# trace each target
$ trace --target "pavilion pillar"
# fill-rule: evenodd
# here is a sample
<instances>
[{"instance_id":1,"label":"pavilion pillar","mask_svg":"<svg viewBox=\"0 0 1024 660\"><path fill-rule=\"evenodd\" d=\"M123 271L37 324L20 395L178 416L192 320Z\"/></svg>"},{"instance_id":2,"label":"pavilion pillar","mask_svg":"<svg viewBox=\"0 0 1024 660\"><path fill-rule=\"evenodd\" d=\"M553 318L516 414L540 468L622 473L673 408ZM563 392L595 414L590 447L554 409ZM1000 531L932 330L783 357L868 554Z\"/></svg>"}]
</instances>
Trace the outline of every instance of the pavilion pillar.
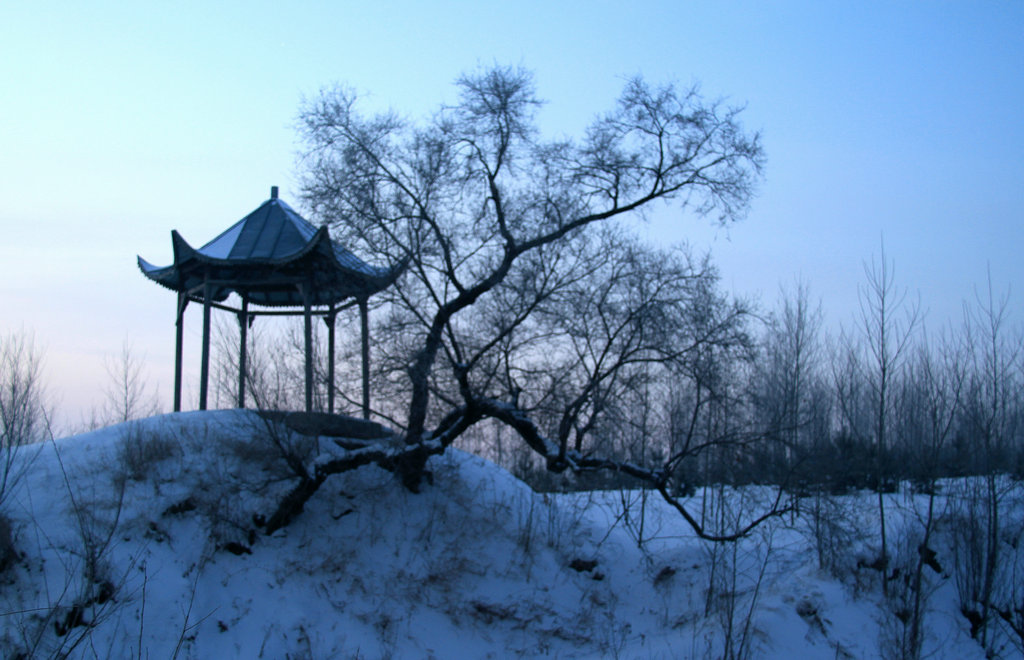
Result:
<instances>
[{"instance_id":1,"label":"pavilion pillar","mask_svg":"<svg viewBox=\"0 0 1024 660\"><path fill-rule=\"evenodd\" d=\"M243 295L241 310L238 315L238 320L240 328L239 363L238 392L237 390L237 408L245 408L245 384L247 361L247 332L249 324L248 305L248 298Z\"/></svg>"},{"instance_id":2,"label":"pavilion pillar","mask_svg":"<svg viewBox=\"0 0 1024 660\"><path fill-rule=\"evenodd\" d=\"M335 333L336 311L332 303L324 320L328 327L328 376L327 391L328 413L333 415L334 411L335 387Z\"/></svg>"},{"instance_id":3,"label":"pavilion pillar","mask_svg":"<svg viewBox=\"0 0 1024 660\"><path fill-rule=\"evenodd\" d=\"M369 360L369 339L368 316L368 298L363 297L358 300L360 315L361 336L362 378L362 406L363 418L369 420L370 416Z\"/></svg>"},{"instance_id":4,"label":"pavilion pillar","mask_svg":"<svg viewBox=\"0 0 1024 660\"><path fill-rule=\"evenodd\" d=\"M173 408L174 412L181 412L182 383L182 365L183 343L183 324L184 312L188 302L188 298L185 292L179 292L177 299L176 327L174 387Z\"/></svg>"},{"instance_id":5,"label":"pavilion pillar","mask_svg":"<svg viewBox=\"0 0 1024 660\"><path fill-rule=\"evenodd\" d=\"M207 410L209 373L210 342L211 301L210 300L211 288L208 283L204 283L203 288L203 321L202 344L201 370L200 379L200 394L199 409L203 411Z\"/></svg>"},{"instance_id":6,"label":"pavilion pillar","mask_svg":"<svg viewBox=\"0 0 1024 660\"><path fill-rule=\"evenodd\" d=\"M301 287L302 291L304 311L304 337L305 359L305 408L306 412L312 412L313 406L313 379L312 356L312 329L311 294L309 285L305 285Z\"/></svg>"}]
</instances>

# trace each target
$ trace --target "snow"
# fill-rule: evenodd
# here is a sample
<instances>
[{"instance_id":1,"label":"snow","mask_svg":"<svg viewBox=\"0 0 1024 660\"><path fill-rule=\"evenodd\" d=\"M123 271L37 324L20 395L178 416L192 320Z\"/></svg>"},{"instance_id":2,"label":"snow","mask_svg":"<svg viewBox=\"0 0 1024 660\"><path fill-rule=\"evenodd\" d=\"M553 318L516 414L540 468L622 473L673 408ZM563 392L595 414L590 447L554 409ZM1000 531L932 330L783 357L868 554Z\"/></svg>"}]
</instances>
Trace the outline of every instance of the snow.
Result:
<instances>
[{"instance_id":1,"label":"snow","mask_svg":"<svg viewBox=\"0 0 1024 660\"><path fill-rule=\"evenodd\" d=\"M464 658L549 657L716 658L726 654L762 658L872 658L884 655L894 622L870 573L856 572L856 555L871 548L846 547L849 575L842 581L821 569L803 516L772 520L739 544L715 545L698 540L680 517L656 497L637 492L538 494L491 462L453 449L430 461L434 481L419 494L410 493L388 472L372 466L329 478L293 522L269 537L259 532L253 514L268 515L291 484L256 415L242 410L165 415L63 439L20 452L26 474L4 503L21 559L0 575L0 646L10 658L26 650L41 658L68 652L70 657L245 658ZM937 580L930 606L927 649L944 658L983 658L956 606L955 591L948 579ZM771 494L761 489L730 491L726 510L739 517ZM844 502L870 525L873 500L865 493ZM75 603L85 603L81 626L56 634ZM724 588L707 598L713 572ZM904 512L914 515L903 494ZM105 582L113 597L102 598Z\"/></svg>"}]
</instances>

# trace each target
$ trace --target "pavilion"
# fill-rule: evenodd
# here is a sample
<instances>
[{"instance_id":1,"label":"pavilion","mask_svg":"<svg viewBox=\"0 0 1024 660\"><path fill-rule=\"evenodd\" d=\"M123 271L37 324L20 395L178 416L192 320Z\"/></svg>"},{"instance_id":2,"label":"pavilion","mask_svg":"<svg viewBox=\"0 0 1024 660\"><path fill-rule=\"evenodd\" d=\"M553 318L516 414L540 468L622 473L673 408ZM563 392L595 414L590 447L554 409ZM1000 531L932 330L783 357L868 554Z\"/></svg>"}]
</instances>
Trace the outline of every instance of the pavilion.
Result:
<instances>
[{"instance_id":1,"label":"pavilion","mask_svg":"<svg viewBox=\"0 0 1024 660\"><path fill-rule=\"evenodd\" d=\"M278 198L278 187L271 187L271 198L224 232L198 249L192 247L173 229L171 233L174 262L169 266L157 267L139 257L137 262L144 276L177 293L174 411L181 411L183 328L184 313L189 301L203 305L203 319L199 409L206 410L208 394L211 308L216 308L236 314L240 327L240 343L237 405L245 407L245 387L247 330L257 315L304 316L305 411L312 412L313 390L312 347L312 317L323 317L328 327L328 412L334 413L335 386L334 381L335 323L337 312L357 304L360 312L362 367L362 410L364 418L369 418L369 380L368 298L393 283L404 269L404 262L388 269L367 264L330 238L326 226L315 227ZM223 304L233 292L241 301L238 308ZM252 310L250 305L270 309Z\"/></svg>"}]
</instances>

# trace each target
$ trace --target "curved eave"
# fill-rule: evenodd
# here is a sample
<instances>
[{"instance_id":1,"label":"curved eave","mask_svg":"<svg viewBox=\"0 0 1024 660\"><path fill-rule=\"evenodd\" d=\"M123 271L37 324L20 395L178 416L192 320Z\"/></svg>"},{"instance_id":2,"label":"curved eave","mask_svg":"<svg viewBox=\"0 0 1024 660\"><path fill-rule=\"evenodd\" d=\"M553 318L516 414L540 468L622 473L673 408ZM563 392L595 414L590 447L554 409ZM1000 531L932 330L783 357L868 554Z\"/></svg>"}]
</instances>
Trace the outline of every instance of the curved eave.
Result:
<instances>
[{"instance_id":1,"label":"curved eave","mask_svg":"<svg viewBox=\"0 0 1024 660\"><path fill-rule=\"evenodd\" d=\"M392 268L374 266L363 262L343 248L338 247L332 241L328 241L322 246L326 248L325 255L333 265L335 269L349 277L362 281L366 288L365 296L373 295L394 283L404 270L408 262L407 258ZM346 262L354 262L358 267L353 267Z\"/></svg>"},{"instance_id":2,"label":"curved eave","mask_svg":"<svg viewBox=\"0 0 1024 660\"><path fill-rule=\"evenodd\" d=\"M214 280L233 280L245 270L266 268L277 269L292 268L320 273L320 284L314 293L313 305L332 305L352 297L367 298L392 285L407 267L408 257L391 269L367 264L331 241L326 227L320 227L309 241L300 249L278 259L258 258L239 259L211 257L194 248L176 231L172 231L173 264L163 267L156 266L138 256L137 260L140 271L148 278L170 290L182 293L189 293L202 284L207 274L214 270ZM212 291L211 300L223 301L233 292L244 292L252 304L269 307L294 307L304 305L300 294L288 292L287 287L273 281L254 279L250 286L219 285ZM299 264L304 260L314 260L308 269Z\"/></svg>"},{"instance_id":3,"label":"curved eave","mask_svg":"<svg viewBox=\"0 0 1024 660\"><path fill-rule=\"evenodd\" d=\"M154 265L137 255L137 265L144 276L153 281L171 290L177 290L177 287L172 282L177 279L177 271L174 266L160 267Z\"/></svg>"},{"instance_id":4,"label":"curved eave","mask_svg":"<svg viewBox=\"0 0 1024 660\"><path fill-rule=\"evenodd\" d=\"M400 277L407 267L411 257L406 257L393 267L389 269L379 268L380 274L376 278L378 287L375 292L382 290L393 284Z\"/></svg>"},{"instance_id":5,"label":"curved eave","mask_svg":"<svg viewBox=\"0 0 1024 660\"><path fill-rule=\"evenodd\" d=\"M169 290L180 293L187 293L202 282L201 278L191 277L193 281L189 283L189 276L183 275L180 269L173 265L164 267L155 266L137 255L137 265L144 276ZM218 286L210 297L212 301L221 302L227 299L231 291Z\"/></svg>"}]
</instances>

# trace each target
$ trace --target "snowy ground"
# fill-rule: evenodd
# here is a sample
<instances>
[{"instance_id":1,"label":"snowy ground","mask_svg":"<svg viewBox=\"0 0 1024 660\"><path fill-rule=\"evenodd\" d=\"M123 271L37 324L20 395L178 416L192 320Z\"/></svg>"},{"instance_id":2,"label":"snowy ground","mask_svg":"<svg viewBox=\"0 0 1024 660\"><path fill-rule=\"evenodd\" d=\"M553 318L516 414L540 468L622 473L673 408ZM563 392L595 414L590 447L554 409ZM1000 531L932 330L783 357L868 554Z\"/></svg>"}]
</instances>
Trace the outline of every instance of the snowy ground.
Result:
<instances>
[{"instance_id":1,"label":"snowy ground","mask_svg":"<svg viewBox=\"0 0 1024 660\"><path fill-rule=\"evenodd\" d=\"M867 543L844 543L838 563L849 565L843 581L820 569L805 515L776 520L737 545L713 545L697 540L680 518L652 496L641 516L641 492L537 494L494 464L455 450L431 462L435 481L418 496L405 491L391 474L371 466L327 481L298 518L270 538L260 533L253 514L268 514L287 487L279 460L258 437L260 424L252 412L224 411L167 415L57 441L20 454L32 463L4 503L20 558L0 575L0 644L5 656L137 657L160 658L478 658L535 657L718 658L873 658L892 654L899 624L879 594L876 574L855 564L872 553ZM926 650L946 659L984 657L957 608L954 588L947 575L931 578ZM737 515L764 494L752 489L728 495L719 515ZM840 502L873 530L872 498L859 495ZM911 511L905 495L893 510Z\"/></svg>"}]
</instances>

